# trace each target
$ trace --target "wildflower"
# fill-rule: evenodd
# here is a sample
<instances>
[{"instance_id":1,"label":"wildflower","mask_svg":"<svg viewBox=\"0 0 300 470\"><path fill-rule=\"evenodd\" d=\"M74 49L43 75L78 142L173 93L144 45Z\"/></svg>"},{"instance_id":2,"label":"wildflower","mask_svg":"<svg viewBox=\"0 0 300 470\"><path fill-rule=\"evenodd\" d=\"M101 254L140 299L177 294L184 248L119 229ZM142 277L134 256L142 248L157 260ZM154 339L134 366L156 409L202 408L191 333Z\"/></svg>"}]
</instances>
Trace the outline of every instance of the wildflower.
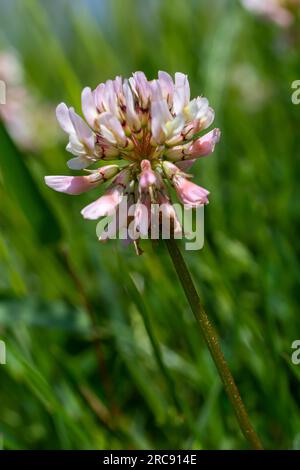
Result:
<instances>
[{"instance_id":1,"label":"wildflower","mask_svg":"<svg viewBox=\"0 0 300 470\"><path fill-rule=\"evenodd\" d=\"M187 76L181 73L175 73L175 81L167 72L159 72L156 80L148 81L143 72L135 72L129 80L118 77L101 84L93 91L87 87L82 91L82 109L85 120L75 113L74 108L68 108L63 102L57 107L56 114L61 127L69 135L69 142L66 148L74 157L68 161L69 168L75 170L85 169L89 174L85 176L48 176L44 179L47 185L57 191L73 194L79 194L95 188L103 182L110 180L110 184L102 196L82 210L83 217L87 219L96 219L114 214L118 219L122 218L121 227L127 229L132 221L135 230L139 236L147 235L151 227L151 213L153 203L161 208L161 224L166 220L172 223L174 234L180 227L168 190L169 183L174 187L181 202L192 208L208 203L208 191L189 181L191 176L184 172L198 159L211 154L220 138L220 131L215 129L199 137L198 134L208 128L214 120L214 112L205 97L198 97L191 100L189 83ZM125 214L121 214L121 202L126 196L129 201ZM116 234L111 224L102 240ZM96 169L86 169L95 164L101 165Z\"/></svg>"},{"instance_id":2,"label":"wildflower","mask_svg":"<svg viewBox=\"0 0 300 470\"><path fill-rule=\"evenodd\" d=\"M293 23L294 19L294 13L300 9L300 0L242 0L243 5L249 10L255 13L272 21L282 27L289 27Z\"/></svg>"}]
</instances>

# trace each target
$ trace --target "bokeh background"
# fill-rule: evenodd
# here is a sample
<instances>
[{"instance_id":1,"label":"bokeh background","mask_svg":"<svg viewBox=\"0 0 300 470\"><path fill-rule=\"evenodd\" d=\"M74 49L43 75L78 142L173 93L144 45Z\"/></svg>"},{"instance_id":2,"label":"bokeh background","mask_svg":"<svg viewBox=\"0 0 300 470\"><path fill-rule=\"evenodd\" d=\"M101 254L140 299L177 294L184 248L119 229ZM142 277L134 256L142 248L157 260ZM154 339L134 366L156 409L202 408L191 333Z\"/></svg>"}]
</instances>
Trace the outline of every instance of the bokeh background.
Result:
<instances>
[{"instance_id":1,"label":"bokeh background","mask_svg":"<svg viewBox=\"0 0 300 470\"><path fill-rule=\"evenodd\" d=\"M300 337L299 292L299 149L300 107L291 103L291 83L300 77L299 23L286 30L248 13L238 1L212 0L88 0L1 0L0 33L0 78L7 82L7 105L0 105L0 331L0 338L6 342L8 364L0 366L0 434L4 449L184 449L242 449L247 447L163 245L147 245L145 255L137 257L132 248L123 248L117 240L101 245L95 237L95 223L83 221L79 210L94 198L94 194L72 197L51 191L43 182L44 174L67 174L66 137L55 122L54 108L61 100L79 109L82 86L93 86L118 74L125 77L140 69L153 79L159 70L188 73L193 95L205 94L216 111L216 126L222 129L222 139L214 154L193 167L196 180L211 191L210 203L205 212L205 248L185 255L208 312L220 332L223 348L254 424L266 447L300 449L300 366L291 364L292 342Z\"/></svg>"}]
</instances>

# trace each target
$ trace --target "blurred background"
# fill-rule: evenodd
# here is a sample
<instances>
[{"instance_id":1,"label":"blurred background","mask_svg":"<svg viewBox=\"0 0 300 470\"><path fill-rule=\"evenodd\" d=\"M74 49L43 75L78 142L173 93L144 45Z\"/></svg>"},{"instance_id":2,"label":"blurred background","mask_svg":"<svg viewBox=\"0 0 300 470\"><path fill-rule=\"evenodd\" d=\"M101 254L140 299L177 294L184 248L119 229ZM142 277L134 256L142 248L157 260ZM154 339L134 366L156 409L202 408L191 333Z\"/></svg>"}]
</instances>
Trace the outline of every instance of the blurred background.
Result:
<instances>
[{"instance_id":1,"label":"blurred background","mask_svg":"<svg viewBox=\"0 0 300 470\"><path fill-rule=\"evenodd\" d=\"M226 355L254 425L267 448L300 449L300 366L291 364L292 342L300 338L299 285L299 151L300 107L291 103L291 83L300 78L299 23L283 28L246 10L238 1L212 0L88 0L2 0L0 23L0 79L7 83L7 105L0 105L0 339L6 342L6 365L0 365L0 441L4 449L244 449L246 445L163 245L152 247L149 241L145 254L138 258L132 248L124 248L117 240L101 245L95 236L96 222L83 221L79 210L95 197L94 193L75 197L53 192L43 184L45 174L72 174L66 167L66 137L55 121L55 106L62 100L80 110L80 90L121 74L124 78L141 69L152 79L159 70L188 73L193 95L205 94L216 112L215 126L222 129L222 138L214 154L193 167L196 181L211 191L210 203L205 212L205 245L202 251L184 252L207 310L218 329Z\"/></svg>"}]
</instances>

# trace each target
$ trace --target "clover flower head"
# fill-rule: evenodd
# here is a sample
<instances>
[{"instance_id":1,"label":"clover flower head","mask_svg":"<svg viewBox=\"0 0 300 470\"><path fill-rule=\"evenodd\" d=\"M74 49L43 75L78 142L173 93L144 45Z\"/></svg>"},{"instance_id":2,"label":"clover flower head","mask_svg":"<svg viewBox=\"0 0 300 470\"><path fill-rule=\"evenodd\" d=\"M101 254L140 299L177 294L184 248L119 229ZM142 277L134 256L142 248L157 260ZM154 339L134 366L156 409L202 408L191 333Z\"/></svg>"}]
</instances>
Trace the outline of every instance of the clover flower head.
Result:
<instances>
[{"instance_id":1,"label":"clover flower head","mask_svg":"<svg viewBox=\"0 0 300 470\"><path fill-rule=\"evenodd\" d=\"M61 103L56 110L57 118L62 128L69 136L69 142L66 149L75 156L68 161L69 168L73 170L86 170L87 174L83 176L45 176L45 183L56 191L72 194L79 194L95 188L104 182L110 180L109 185L102 196L82 210L83 217L87 219L96 219L116 213L124 196L128 198L129 206L127 215L121 214L125 228L133 219L136 230L142 235L149 231L151 223L151 207L154 203L162 206L162 216L173 222L174 231L181 229L173 207L168 189L169 184L174 187L181 202L191 208L208 203L208 191L190 181L191 175L185 173L198 158L211 154L220 137L220 131L215 129L199 137L200 133L211 125L214 119L214 112L205 97L197 97L191 100L189 83L186 74L175 73L175 81L168 73L160 71L156 80L148 81L143 72L135 72L129 80L118 77L101 84L94 90L86 86L82 93L82 109L85 121L74 110ZM98 163L98 168L86 169Z\"/></svg>"}]
</instances>

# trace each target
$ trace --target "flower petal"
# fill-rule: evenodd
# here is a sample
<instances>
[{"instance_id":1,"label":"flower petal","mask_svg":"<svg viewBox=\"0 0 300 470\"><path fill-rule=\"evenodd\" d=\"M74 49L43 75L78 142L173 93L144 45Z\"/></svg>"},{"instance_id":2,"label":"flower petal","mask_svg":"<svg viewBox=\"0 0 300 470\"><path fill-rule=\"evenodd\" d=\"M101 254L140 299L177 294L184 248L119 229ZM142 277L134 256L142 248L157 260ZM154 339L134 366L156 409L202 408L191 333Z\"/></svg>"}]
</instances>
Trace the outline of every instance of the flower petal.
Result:
<instances>
[{"instance_id":1,"label":"flower petal","mask_svg":"<svg viewBox=\"0 0 300 470\"><path fill-rule=\"evenodd\" d=\"M142 236L146 236L148 232L150 224L151 218L151 202L150 197L147 193L141 198L139 199L135 205L134 209L134 222L133 226L135 231L140 233Z\"/></svg>"},{"instance_id":2,"label":"flower petal","mask_svg":"<svg viewBox=\"0 0 300 470\"><path fill-rule=\"evenodd\" d=\"M157 180L156 173L152 170L150 161L148 160L142 160L141 165L141 171L139 181L139 187L141 191L148 190L150 186L152 186L156 184Z\"/></svg>"},{"instance_id":3,"label":"flower petal","mask_svg":"<svg viewBox=\"0 0 300 470\"><path fill-rule=\"evenodd\" d=\"M151 106L151 114L152 118L151 125L152 134L157 143L162 143L165 139L165 135L163 131L163 128L167 122L172 120L172 115L170 114L168 106L165 100L158 100L156 101L152 101Z\"/></svg>"},{"instance_id":4,"label":"flower petal","mask_svg":"<svg viewBox=\"0 0 300 470\"><path fill-rule=\"evenodd\" d=\"M75 132L69 135L69 141L66 147L66 150L74 155L79 156L84 156L87 154L87 150L84 145L78 138L77 134Z\"/></svg>"},{"instance_id":5,"label":"flower petal","mask_svg":"<svg viewBox=\"0 0 300 470\"><path fill-rule=\"evenodd\" d=\"M193 165L196 161L196 159L192 159L188 160L184 160L177 162L176 161L176 166L182 171L188 171Z\"/></svg>"},{"instance_id":6,"label":"flower petal","mask_svg":"<svg viewBox=\"0 0 300 470\"><path fill-rule=\"evenodd\" d=\"M122 197L122 193L116 190L105 194L101 197L84 208L81 213L85 219L95 220L103 216L107 216L112 215L117 207L121 201Z\"/></svg>"},{"instance_id":7,"label":"flower petal","mask_svg":"<svg viewBox=\"0 0 300 470\"><path fill-rule=\"evenodd\" d=\"M199 120L199 131L206 129L212 124L214 120L215 114L214 110L210 107L209 107L206 112Z\"/></svg>"},{"instance_id":8,"label":"flower petal","mask_svg":"<svg viewBox=\"0 0 300 470\"><path fill-rule=\"evenodd\" d=\"M149 101L151 96L151 91L149 83L144 73L142 72L134 72L133 75L129 80L132 89L138 98L140 104L143 109L147 109L149 105Z\"/></svg>"},{"instance_id":9,"label":"flower petal","mask_svg":"<svg viewBox=\"0 0 300 470\"><path fill-rule=\"evenodd\" d=\"M176 73L175 76L175 87L173 103L173 111L176 115L181 113L182 112L184 107L189 104L190 98L190 89L188 80L187 75L180 73Z\"/></svg>"},{"instance_id":10,"label":"flower petal","mask_svg":"<svg viewBox=\"0 0 300 470\"><path fill-rule=\"evenodd\" d=\"M186 179L186 178L180 175L175 175L172 181L175 188L178 196L182 203L189 207L194 208L204 204L208 204L208 197L209 193L206 189L199 186Z\"/></svg>"},{"instance_id":11,"label":"flower petal","mask_svg":"<svg viewBox=\"0 0 300 470\"><path fill-rule=\"evenodd\" d=\"M88 191L98 186L102 181L101 179L97 181L93 180L94 175L90 175L86 176L45 176L45 184L56 191L65 193L73 195L77 195Z\"/></svg>"},{"instance_id":12,"label":"flower petal","mask_svg":"<svg viewBox=\"0 0 300 470\"><path fill-rule=\"evenodd\" d=\"M104 138L108 140L109 142L114 144L119 142L121 145L125 145L127 140L123 129L121 124L115 115L109 112L103 112L99 118L99 122L100 128Z\"/></svg>"},{"instance_id":13,"label":"flower petal","mask_svg":"<svg viewBox=\"0 0 300 470\"><path fill-rule=\"evenodd\" d=\"M70 108L69 112L70 118L74 127L76 133L79 140L85 144L91 150L95 149L94 148L94 135L92 131L83 119L76 113L75 112L73 108Z\"/></svg>"},{"instance_id":14,"label":"flower petal","mask_svg":"<svg viewBox=\"0 0 300 470\"><path fill-rule=\"evenodd\" d=\"M98 118L98 112L96 106L94 95L90 87L85 87L82 92L81 98L82 100L82 109L84 116L88 123L92 128L94 128L96 119Z\"/></svg>"},{"instance_id":15,"label":"flower petal","mask_svg":"<svg viewBox=\"0 0 300 470\"><path fill-rule=\"evenodd\" d=\"M71 159L67 161L67 165L70 169L75 170L80 170L84 169L89 166L94 162L92 159L85 155L81 155L83 156L76 157Z\"/></svg>"},{"instance_id":16,"label":"flower petal","mask_svg":"<svg viewBox=\"0 0 300 470\"><path fill-rule=\"evenodd\" d=\"M219 142L221 133L219 129L216 128L211 131L203 136L195 140L192 144L188 143L172 147L165 151L165 155L168 160L175 162L192 159L209 155L214 151L215 144Z\"/></svg>"},{"instance_id":17,"label":"flower petal","mask_svg":"<svg viewBox=\"0 0 300 470\"><path fill-rule=\"evenodd\" d=\"M166 138L170 139L178 137L180 137L180 134L184 126L185 122L184 118L182 114L180 114L174 118L170 121L167 122L165 126L163 126L164 131L166 136Z\"/></svg>"},{"instance_id":18,"label":"flower petal","mask_svg":"<svg viewBox=\"0 0 300 470\"><path fill-rule=\"evenodd\" d=\"M173 205L169 202L168 198L164 198L164 199L160 201L160 205L159 207L161 214L161 230L163 238L170 237L171 233L176 234L182 234L182 228L180 223Z\"/></svg>"},{"instance_id":19,"label":"flower petal","mask_svg":"<svg viewBox=\"0 0 300 470\"><path fill-rule=\"evenodd\" d=\"M206 156L211 154L214 150L215 145L219 142L221 134L220 130L217 128L213 129L213 130L196 140L194 142L189 148L188 153L190 157L195 158Z\"/></svg>"},{"instance_id":20,"label":"flower petal","mask_svg":"<svg viewBox=\"0 0 300 470\"><path fill-rule=\"evenodd\" d=\"M66 133L70 134L74 132L74 127L69 114L69 109L65 103L60 103L56 108L56 116L59 123L61 127Z\"/></svg>"},{"instance_id":21,"label":"flower petal","mask_svg":"<svg viewBox=\"0 0 300 470\"><path fill-rule=\"evenodd\" d=\"M163 71L159 71L158 74L158 79L162 93L164 99L168 102L169 106L173 104L174 86L174 84L172 78L168 73Z\"/></svg>"},{"instance_id":22,"label":"flower petal","mask_svg":"<svg viewBox=\"0 0 300 470\"><path fill-rule=\"evenodd\" d=\"M132 92L128 83L128 81L125 81L123 88L126 102L126 117L130 127L131 127L135 130L140 130L141 126L138 116L135 110L134 100L133 97Z\"/></svg>"}]
</instances>

